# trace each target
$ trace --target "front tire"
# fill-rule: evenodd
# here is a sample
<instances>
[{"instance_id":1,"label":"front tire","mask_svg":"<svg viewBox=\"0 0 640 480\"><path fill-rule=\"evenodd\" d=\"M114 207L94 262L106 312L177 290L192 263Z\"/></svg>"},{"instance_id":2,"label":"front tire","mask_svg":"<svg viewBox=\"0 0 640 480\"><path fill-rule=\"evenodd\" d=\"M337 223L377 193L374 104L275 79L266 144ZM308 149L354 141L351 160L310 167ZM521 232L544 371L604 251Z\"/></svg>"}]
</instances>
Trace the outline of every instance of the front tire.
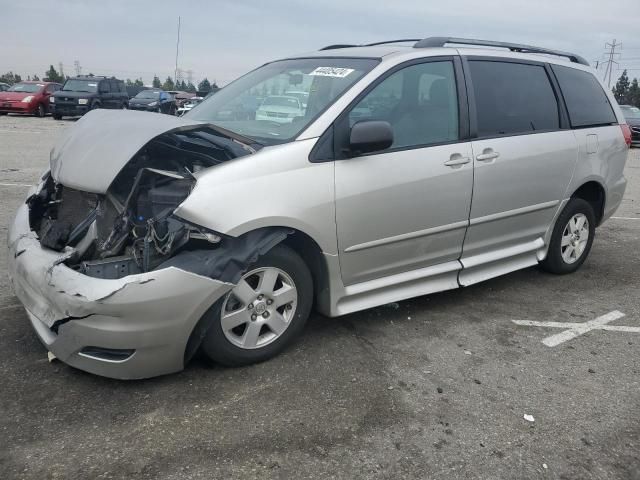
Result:
<instances>
[{"instance_id":1,"label":"front tire","mask_svg":"<svg viewBox=\"0 0 640 480\"><path fill-rule=\"evenodd\" d=\"M566 274L575 272L585 261L590 251L595 234L596 217L592 206L582 198L571 198L557 220L553 231L547 256L541 263L542 269L555 274Z\"/></svg>"},{"instance_id":2,"label":"front tire","mask_svg":"<svg viewBox=\"0 0 640 480\"><path fill-rule=\"evenodd\" d=\"M54 113L52 115L53 119L57 120L61 120L62 119L62 115Z\"/></svg>"},{"instance_id":3,"label":"front tire","mask_svg":"<svg viewBox=\"0 0 640 480\"><path fill-rule=\"evenodd\" d=\"M46 113L46 111L43 104L39 104L37 107L35 112L34 112L36 117L42 118L45 117Z\"/></svg>"},{"instance_id":4,"label":"front tire","mask_svg":"<svg viewBox=\"0 0 640 480\"><path fill-rule=\"evenodd\" d=\"M240 366L264 361L280 353L302 331L310 313L313 299L313 282L309 270L304 261L295 251L283 245L277 245L250 267L237 284L229 293L215 303L205 314L204 320L210 325L202 343L202 350L211 360L227 366Z\"/></svg>"}]
</instances>

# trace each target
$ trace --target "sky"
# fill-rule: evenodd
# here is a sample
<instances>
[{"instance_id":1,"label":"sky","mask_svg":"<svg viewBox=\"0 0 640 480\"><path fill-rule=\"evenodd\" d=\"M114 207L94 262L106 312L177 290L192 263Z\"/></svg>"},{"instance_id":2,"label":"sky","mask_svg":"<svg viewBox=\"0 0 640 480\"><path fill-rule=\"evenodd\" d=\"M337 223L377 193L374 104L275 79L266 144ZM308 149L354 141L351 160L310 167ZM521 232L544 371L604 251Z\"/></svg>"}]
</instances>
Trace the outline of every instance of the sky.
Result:
<instances>
[{"instance_id":1,"label":"sky","mask_svg":"<svg viewBox=\"0 0 640 480\"><path fill-rule=\"evenodd\" d=\"M222 86L248 71L268 61L313 50L332 43L364 43L397 38L420 38L432 36L451 36L508 41L576 52L592 63L605 60L605 44L614 40L623 44L615 58L619 65L614 66L614 77L618 78L623 68L628 68L630 77L640 77L640 0L618 0L614 2L603 0L436 0L268 0L173 0L0 0L0 20L2 27L0 46L0 74L11 70L25 76L36 74L42 77L51 63L57 68L62 61L65 74L74 74L74 61L79 61L83 74L112 75L125 79L142 77L149 84L155 74L163 80L174 73L178 16L181 16L181 36L179 52L179 69L192 70L195 83L206 77Z\"/></svg>"}]
</instances>

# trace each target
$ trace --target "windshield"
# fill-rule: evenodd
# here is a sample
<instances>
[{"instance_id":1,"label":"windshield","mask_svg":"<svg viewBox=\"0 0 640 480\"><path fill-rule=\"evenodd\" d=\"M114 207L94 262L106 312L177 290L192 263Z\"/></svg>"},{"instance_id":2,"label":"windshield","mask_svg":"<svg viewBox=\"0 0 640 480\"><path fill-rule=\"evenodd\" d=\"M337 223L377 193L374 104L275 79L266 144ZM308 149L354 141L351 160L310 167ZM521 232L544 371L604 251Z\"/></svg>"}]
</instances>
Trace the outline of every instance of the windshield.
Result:
<instances>
[{"instance_id":1,"label":"windshield","mask_svg":"<svg viewBox=\"0 0 640 480\"><path fill-rule=\"evenodd\" d=\"M45 86L42 84L23 83L15 84L8 89L9 92L17 92L34 93L38 91Z\"/></svg>"},{"instance_id":2,"label":"windshield","mask_svg":"<svg viewBox=\"0 0 640 480\"><path fill-rule=\"evenodd\" d=\"M62 89L64 91L87 92L97 92L98 81L86 80L71 79L66 81Z\"/></svg>"},{"instance_id":3,"label":"windshield","mask_svg":"<svg viewBox=\"0 0 640 480\"><path fill-rule=\"evenodd\" d=\"M160 94L160 91L146 90L138 93L135 97L136 98L147 99L151 99L158 98Z\"/></svg>"},{"instance_id":4,"label":"windshield","mask_svg":"<svg viewBox=\"0 0 640 480\"><path fill-rule=\"evenodd\" d=\"M640 109L636 107L621 107L624 117L628 119L630 118L635 119L640 119Z\"/></svg>"},{"instance_id":5,"label":"windshield","mask_svg":"<svg viewBox=\"0 0 640 480\"><path fill-rule=\"evenodd\" d=\"M201 103L198 108L190 111L187 115L190 119L209 122L253 139L262 144L270 145L290 141L309 125L312 121L358 80L377 65L378 61L372 59L332 58L328 57L286 60L270 63L255 70L235 81ZM290 95L285 92L294 91L297 95ZM298 96L306 97L302 103Z\"/></svg>"}]
</instances>

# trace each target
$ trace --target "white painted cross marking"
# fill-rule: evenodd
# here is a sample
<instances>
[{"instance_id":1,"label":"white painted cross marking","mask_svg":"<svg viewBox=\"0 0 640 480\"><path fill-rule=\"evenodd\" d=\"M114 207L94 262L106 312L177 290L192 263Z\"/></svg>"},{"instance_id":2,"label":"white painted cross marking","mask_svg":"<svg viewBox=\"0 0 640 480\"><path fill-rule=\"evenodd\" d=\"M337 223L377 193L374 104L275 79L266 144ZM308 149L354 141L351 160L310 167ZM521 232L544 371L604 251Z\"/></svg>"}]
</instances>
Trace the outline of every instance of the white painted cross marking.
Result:
<instances>
[{"instance_id":1,"label":"white painted cross marking","mask_svg":"<svg viewBox=\"0 0 640 480\"><path fill-rule=\"evenodd\" d=\"M542 343L550 347L553 347L593 330L600 330L633 333L640 333L640 327L620 326L607 325L611 322L625 316L626 315L618 311L613 311L593 320L582 323L566 322L539 321L517 320L512 320L513 323L524 326L533 326L559 328L563 328L568 329L560 333L550 336L544 339Z\"/></svg>"}]
</instances>

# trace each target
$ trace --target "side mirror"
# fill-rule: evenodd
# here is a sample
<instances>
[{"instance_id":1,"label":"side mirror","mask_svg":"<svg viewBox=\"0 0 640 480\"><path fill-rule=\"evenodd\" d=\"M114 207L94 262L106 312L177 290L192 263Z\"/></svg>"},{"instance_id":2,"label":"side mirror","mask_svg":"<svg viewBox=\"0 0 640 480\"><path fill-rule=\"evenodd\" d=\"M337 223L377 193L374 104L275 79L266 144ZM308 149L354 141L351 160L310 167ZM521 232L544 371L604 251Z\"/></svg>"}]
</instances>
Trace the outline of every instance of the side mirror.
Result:
<instances>
[{"instance_id":1,"label":"side mirror","mask_svg":"<svg viewBox=\"0 0 640 480\"><path fill-rule=\"evenodd\" d=\"M389 122L376 120L356 122L351 129L349 145L350 152L353 156L388 149L393 143L393 130Z\"/></svg>"}]
</instances>

